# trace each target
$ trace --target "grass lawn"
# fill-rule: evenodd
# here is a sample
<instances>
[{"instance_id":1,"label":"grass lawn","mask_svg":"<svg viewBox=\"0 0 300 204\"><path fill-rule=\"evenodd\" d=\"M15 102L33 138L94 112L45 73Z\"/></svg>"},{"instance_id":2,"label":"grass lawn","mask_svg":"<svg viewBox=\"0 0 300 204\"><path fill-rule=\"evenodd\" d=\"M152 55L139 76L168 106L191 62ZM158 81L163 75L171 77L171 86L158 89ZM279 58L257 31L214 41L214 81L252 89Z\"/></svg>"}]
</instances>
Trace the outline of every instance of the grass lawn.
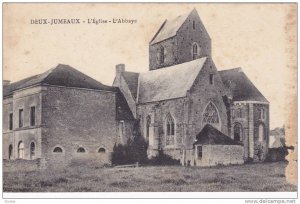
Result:
<instances>
[{"instance_id":1,"label":"grass lawn","mask_svg":"<svg viewBox=\"0 0 300 204\"><path fill-rule=\"evenodd\" d=\"M297 187L289 184L285 180L284 172L287 162L277 162L275 163L249 164L233 166L206 168L195 167L170 166L127 168L106 168L79 166L72 166L64 170L51 170L24 172L3 172L3 191L6 192L118 192L139 192L143 191L154 192L178 191L185 192L219 192L224 191L228 192L251 191L297 191Z\"/></svg>"}]
</instances>

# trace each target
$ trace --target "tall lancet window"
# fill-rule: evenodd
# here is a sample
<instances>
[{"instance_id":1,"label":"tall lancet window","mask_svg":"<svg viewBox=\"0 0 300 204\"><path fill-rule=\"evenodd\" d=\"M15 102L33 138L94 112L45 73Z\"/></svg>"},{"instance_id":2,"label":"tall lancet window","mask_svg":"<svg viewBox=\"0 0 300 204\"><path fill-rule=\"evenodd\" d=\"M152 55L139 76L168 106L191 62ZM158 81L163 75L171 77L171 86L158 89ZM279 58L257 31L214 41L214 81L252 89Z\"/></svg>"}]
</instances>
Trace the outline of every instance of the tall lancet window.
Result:
<instances>
[{"instance_id":1,"label":"tall lancet window","mask_svg":"<svg viewBox=\"0 0 300 204\"><path fill-rule=\"evenodd\" d=\"M219 122L219 117L217 109L213 103L211 101L207 106L203 115L203 123L205 123L218 124Z\"/></svg>"},{"instance_id":2,"label":"tall lancet window","mask_svg":"<svg viewBox=\"0 0 300 204\"><path fill-rule=\"evenodd\" d=\"M200 50L200 48L198 44L197 43L193 43L192 48L192 57L194 61L196 58L198 58Z\"/></svg>"},{"instance_id":3,"label":"tall lancet window","mask_svg":"<svg viewBox=\"0 0 300 204\"><path fill-rule=\"evenodd\" d=\"M166 146L173 145L174 145L175 139L175 123L173 118L170 113L169 113L166 118L165 124L166 140Z\"/></svg>"}]
</instances>

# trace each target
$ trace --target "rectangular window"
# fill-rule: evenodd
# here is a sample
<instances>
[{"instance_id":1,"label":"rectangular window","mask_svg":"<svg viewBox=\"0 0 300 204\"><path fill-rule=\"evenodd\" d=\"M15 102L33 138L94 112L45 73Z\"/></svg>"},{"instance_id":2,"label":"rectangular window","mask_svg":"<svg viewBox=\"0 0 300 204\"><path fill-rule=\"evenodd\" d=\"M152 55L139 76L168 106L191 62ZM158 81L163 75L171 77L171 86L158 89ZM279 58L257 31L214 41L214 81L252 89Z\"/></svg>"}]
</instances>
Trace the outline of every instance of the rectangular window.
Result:
<instances>
[{"instance_id":1,"label":"rectangular window","mask_svg":"<svg viewBox=\"0 0 300 204\"><path fill-rule=\"evenodd\" d=\"M35 106L33 106L32 108L31 106L30 115L30 124L31 126L35 126L36 120Z\"/></svg>"},{"instance_id":2,"label":"rectangular window","mask_svg":"<svg viewBox=\"0 0 300 204\"><path fill-rule=\"evenodd\" d=\"M210 74L209 76L209 80L210 84L213 84L214 80L214 74Z\"/></svg>"},{"instance_id":3,"label":"rectangular window","mask_svg":"<svg viewBox=\"0 0 300 204\"><path fill-rule=\"evenodd\" d=\"M13 113L10 113L9 116L9 130L12 130L13 128Z\"/></svg>"},{"instance_id":4,"label":"rectangular window","mask_svg":"<svg viewBox=\"0 0 300 204\"><path fill-rule=\"evenodd\" d=\"M23 109L19 109L19 127L23 127L23 123L24 115Z\"/></svg>"},{"instance_id":5,"label":"rectangular window","mask_svg":"<svg viewBox=\"0 0 300 204\"><path fill-rule=\"evenodd\" d=\"M198 159L202 159L202 146L198 146L197 148L198 152Z\"/></svg>"}]
</instances>

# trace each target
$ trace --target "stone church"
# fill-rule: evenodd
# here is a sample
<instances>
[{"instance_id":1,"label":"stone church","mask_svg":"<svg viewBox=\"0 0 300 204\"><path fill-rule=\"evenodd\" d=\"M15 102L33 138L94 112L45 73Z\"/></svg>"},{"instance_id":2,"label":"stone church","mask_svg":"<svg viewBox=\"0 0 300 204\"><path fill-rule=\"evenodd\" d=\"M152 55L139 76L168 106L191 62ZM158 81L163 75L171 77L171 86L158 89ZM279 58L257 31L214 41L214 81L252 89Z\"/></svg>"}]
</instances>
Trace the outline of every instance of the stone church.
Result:
<instances>
[{"instance_id":1,"label":"stone church","mask_svg":"<svg viewBox=\"0 0 300 204\"><path fill-rule=\"evenodd\" d=\"M189 13L170 20L165 20L149 43L149 71L144 73L126 72L124 63L116 65L116 75L112 86L107 86L89 77L67 65L60 65L46 72L14 83L4 82L3 97L3 157L8 160L23 159L31 160L38 159L45 165L70 163L74 160L91 160L101 163L109 163L113 146L118 143L125 143L135 130L135 124L139 125L142 135L149 142L148 157L153 157L162 152L180 161L182 165L188 165L211 166L221 164L237 164L246 161L264 161L268 150L269 130L269 103L240 68L218 71L211 56L211 39L195 9Z\"/></svg>"}]
</instances>

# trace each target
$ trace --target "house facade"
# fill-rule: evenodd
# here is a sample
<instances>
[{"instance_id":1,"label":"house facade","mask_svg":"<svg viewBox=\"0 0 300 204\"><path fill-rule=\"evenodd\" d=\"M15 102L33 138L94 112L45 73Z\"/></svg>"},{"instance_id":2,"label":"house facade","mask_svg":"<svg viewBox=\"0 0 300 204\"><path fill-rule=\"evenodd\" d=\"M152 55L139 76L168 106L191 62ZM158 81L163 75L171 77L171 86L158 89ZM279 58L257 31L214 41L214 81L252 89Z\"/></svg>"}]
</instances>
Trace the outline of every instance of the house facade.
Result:
<instances>
[{"instance_id":1,"label":"house facade","mask_svg":"<svg viewBox=\"0 0 300 204\"><path fill-rule=\"evenodd\" d=\"M40 159L40 166L47 166L51 165L60 166L65 166L73 161L88 160L95 161L101 164L110 162L110 153L112 152L114 144L119 142L126 130L125 123L133 119L130 113L125 100L117 88L104 85L74 69L67 65L58 65L58 66L44 73L10 84L4 85L3 116L3 158L8 160L23 159L29 160ZM119 131L119 124L123 124L122 130Z\"/></svg>"}]
</instances>

